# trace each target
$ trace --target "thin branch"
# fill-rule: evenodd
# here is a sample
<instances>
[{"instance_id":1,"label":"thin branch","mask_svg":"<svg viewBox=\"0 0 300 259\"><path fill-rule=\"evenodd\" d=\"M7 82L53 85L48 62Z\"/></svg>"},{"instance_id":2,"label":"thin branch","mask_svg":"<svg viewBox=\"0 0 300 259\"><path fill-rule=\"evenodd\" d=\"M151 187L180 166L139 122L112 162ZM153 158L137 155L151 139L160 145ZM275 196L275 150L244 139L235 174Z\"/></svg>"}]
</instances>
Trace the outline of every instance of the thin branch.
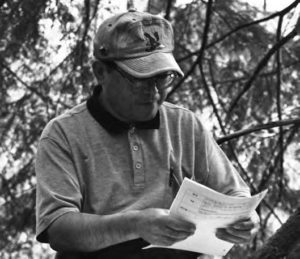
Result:
<instances>
[{"instance_id":1,"label":"thin branch","mask_svg":"<svg viewBox=\"0 0 300 259\"><path fill-rule=\"evenodd\" d=\"M218 120L221 129L224 135L226 132L221 119L218 113L218 111L216 105L215 105L208 86L203 69L202 62L201 63L200 61L199 66L204 87L207 93L209 99L213 108L215 114ZM250 185L251 191L257 193L258 189L255 187L251 178L241 164L235 151L231 143L229 141L228 145L231 153L233 157L240 169L242 174L249 185ZM269 211L270 216L272 213L281 225L283 223L282 222L279 217L275 212L272 206L266 201L262 203L268 208L270 212Z\"/></svg>"},{"instance_id":2,"label":"thin branch","mask_svg":"<svg viewBox=\"0 0 300 259\"><path fill-rule=\"evenodd\" d=\"M274 13L267 17L245 24L238 26L234 29L228 32L219 38L212 42L207 45L206 48L210 48L227 38L233 34L241 30L246 28L260 23L265 22L274 18L278 16L283 16L293 9L296 8L300 1L300 0L296 0L288 6L282 10ZM178 59L178 62L180 62L193 56L198 54L200 50L198 50L194 52L191 52L186 56L180 59Z\"/></svg>"},{"instance_id":3,"label":"thin branch","mask_svg":"<svg viewBox=\"0 0 300 259\"><path fill-rule=\"evenodd\" d=\"M78 44L75 44L75 46L61 62L49 72L49 73L44 79L40 80L41 83L46 82L56 71L57 70L74 54L77 50L76 45ZM95 5L94 11L92 15L89 19L88 23L90 24L95 17L97 13L100 0L97 0L97 1ZM76 29L75 34L80 30L81 26L81 25ZM86 29L84 34L82 35L86 35L87 33L87 29ZM86 36L83 36L81 42L83 41Z\"/></svg>"},{"instance_id":4,"label":"thin branch","mask_svg":"<svg viewBox=\"0 0 300 259\"><path fill-rule=\"evenodd\" d=\"M268 182L272 174L271 171L273 172L277 166L278 162L277 158L281 156L281 153L285 152L285 151L293 139L299 127L298 126L294 127L290 134L287 138L286 142L282 150L281 148L280 151L278 155L276 156L274 165L270 166L271 162L267 167L271 167L267 170L270 172L266 175L267 174L263 172L263 177L260 183L257 188L250 182L249 181L251 189L256 193L266 188ZM269 212L265 219L265 223L262 226L262 230L266 224L266 222L271 215L273 215L276 220L282 225L283 223L279 217L275 212L274 210L275 206L280 202L278 201L271 205L265 200L264 199L261 203L269 209ZM246 174L243 175L247 175L247 172Z\"/></svg>"},{"instance_id":5,"label":"thin branch","mask_svg":"<svg viewBox=\"0 0 300 259\"><path fill-rule=\"evenodd\" d=\"M214 113L218 121L218 122L223 134L225 135L226 133L224 126L223 126L221 118L218 112L218 110L214 102L211 94L210 91L208 84L205 77L205 72L204 74L202 63L199 63L199 67L201 75L203 86L207 94L209 100L213 108Z\"/></svg>"},{"instance_id":6,"label":"thin branch","mask_svg":"<svg viewBox=\"0 0 300 259\"><path fill-rule=\"evenodd\" d=\"M50 71L48 75L44 78L38 81L41 84L48 81L48 80L56 71L57 70L73 55L76 50L76 48L73 48L73 50L69 52L67 56L65 56L65 58L57 65Z\"/></svg>"},{"instance_id":7,"label":"thin branch","mask_svg":"<svg viewBox=\"0 0 300 259\"><path fill-rule=\"evenodd\" d=\"M6 142L4 141L5 137L9 131L12 127L12 125L15 120L17 114L18 113L14 112L10 114L10 118L5 123L5 129L1 130L0 141L1 145L0 143L0 148L2 148L2 145Z\"/></svg>"},{"instance_id":8,"label":"thin branch","mask_svg":"<svg viewBox=\"0 0 300 259\"><path fill-rule=\"evenodd\" d=\"M240 76L242 77L230 78L232 79L227 79L220 81L215 81L215 84L218 85L222 85L232 83L240 83L241 81L245 81L250 77L246 76ZM258 75L258 76L264 78L262 77L267 77L271 76L276 75L277 71L275 70L271 70L266 72L265 72ZM299 64L299 60L298 60L289 64L285 64L284 68L281 68L281 71L285 70L295 65L297 65Z\"/></svg>"},{"instance_id":9,"label":"thin branch","mask_svg":"<svg viewBox=\"0 0 300 259\"><path fill-rule=\"evenodd\" d=\"M44 96L36 89L38 88L32 87L30 86L21 79L15 72L11 70L9 66L5 64L5 62L0 56L0 61L2 66L18 81L27 89L38 96L39 97L45 102L50 101L50 98Z\"/></svg>"},{"instance_id":10,"label":"thin branch","mask_svg":"<svg viewBox=\"0 0 300 259\"><path fill-rule=\"evenodd\" d=\"M217 83L214 77L213 68L213 67L210 61L208 61L208 67L211 80L211 81L212 86L214 90L217 94ZM219 96L218 93L216 96L219 104L224 111L227 112L225 108L225 106L223 102Z\"/></svg>"},{"instance_id":11,"label":"thin branch","mask_svg":"<svg viewBox=\"0 0 300 259\"><path fill-rule=\"evenodd\" d=\"M83 17L84 30L83 33L80 44L79 55L80 63L81 68L83 64L83 58L85 47L85 41L89 28L91 22L90 15L90 0L84 0L84 4L85 14ZM75 62L74 65L76 65Z\"/></svg>"},{"instance_id":12,"label":"thin branch","mask_svg":"<svg viewBox=\"0 0 300 259\"><path fill-rule=\"evenodd\" d=\"M228 111L229 115L237 105L237 104L244 94L251 88L252 84L259 74L260 72L267 63L274 53L275 53L285 44L290 40L294 38L297 34L296 30L294 28L288 35L284 37L271 48L258 64L252 75L248 81L246 83L244 87L234 100L232 102Z\"/></svg>"},{"instance_id":13,"label":"thin branch","mask_svg":"<svg viewBox=\"0 0 300 259\"><path fill-rule=\"evenodd\" d=\"M299 126L295 126L287 138L285 143L282 147L281 149L280 144L280 140L278 140L278 144L275 146L278 146L274 149L274 153L278 147L279 146L280 147L279 152L275 157L273 165L272 164L272 160L270 160L270 161L266 167L267 169L263 171L262 176L263 174L263 176L260 183L258 187L259 190L265 189L269 185L269 181L274 172L277 167L281 157L282 157L284 153L294 138L295 134L298 132ZM282 194L280 193L282 192L284 187L283 184L284 179L283 176L280 180L282 184L282 186L279 185L279 193L278 197L274 203L273 202L272 208L276 207L279 202L280 204ZM265 221L263 226L261 227L265 228L267 224L267 222L272 213L271 212L265 217Z\"/></svg>"},{"instance_id":14,"label":"thin branch","mask_svg":"<svg viewBox=\"0 0 300 259\"><path fill-rule=\"evenodd\" d=\"M127 0L127 10L132 9L136 8L135 7L135 5L133 0Z\"/></svg>"},{"instance_id":15,"label":"thin branch","mask_svg":"<svg viewBox=\"0 0 300 259\"><path fill-rule=\"evenodd\" d=\"M277 79L276 92L276 103L278 116L278 120L281 121L282 120L281 103L281 49L277 49L279 50L276 53L276 75ZM283 183L283 179L284 170L283 166L284 162L284 157L283 136L283 130L281 125L279 128L279 144L281 152L280 153L279 164L280 162L279 169L279 190L277 200L275 204L279 202L281 199L283 188L284 188ZM283 20L283 16L279 16L278 24L276 36L277 42L280 42L281 38L282 24Z\"/></svg>"},{"instance_id":16,"label":"thin branch","mask_svg":"<svg viewBox=\"0 0 300 259\"><path fill-rule=\"evenodd\" d=\"M260 23L265 22L274 18L278 16L283 16L293 9L296 8L300 1L300 0L296 0L288 6L282 10L274 13L267 17L245 24L241 25L237 27L233 30L225 34L218 39L211 43L207 45L207 48L209 48L218 43L222 41L226 38L239 31L246 28Z\"/></svg>"},{"instance_id":17,"label":"thin branch","mask_svg":"<svg viewBox=\"0 0 300 259\"><path fill-rule=\"evenodd\" d=\"M216 106L211 95L209 87L206 80L204 71L203 70L203 59L204 51L203 51L201 52L201 56L198 56L198 63L204 88L205 89L208 96L210 102L213 108L215 114L217 118L223 134L226 134L224 127L222 124L222 121L218 113L217 107ZM207 43L209 28L211 20L211 16L212 4L213 1L209 1L207 8L206 19L202 43L202 46L203 50L205 49Z\"/></svg>"},{"instance_id":18,"label":"thin branch","mask_svg":"<svg viewBox=\"0 0 300 259\"><path fill-rule=\"evenodd\" d=\"M184 76L175 86L172 90L168 95L168 99L186 79L189 75L190 76L196 67L202 59L204 54L204 50L205 50L208 37L209 30L210 18L212 12L212 8L213 0L209 0L207 4L206 15L205 23L202 40L202 44L200 50L198 54L197 60L193 63L190 69Z\"/></svg>"},{"instance_id":19,"label":"thin branch","mask_svg":"<svg viewBox=\"0 0 300 259\"><path fill-rule=\"evenodd\" d=\"M171 9L173 5L174 0L169 0L167 1L166 12L164 17L166 20L170 20L170 17Z\"/></svg>"},{"instance_id":20,"label":"thin branch","mask_svg":"<svg viewBox=\"0 0 300 259\"><path fill-rule=\"evenodd\" d=\"M249 185L252 193L258 193L261 189L256 187L253 183L253 180L248 174L239 161L238 157L232 146L230 142L229 141L229 146L234 159L236 161L238 166L241 171L241 175L244 176L246 181ZM277 214L274 210L274 207L271 205L265 200L263 200L262 203L269 211L269 213L273 215L276 220L282 225L283 223L279 216Z\"/></svg>"},{"instance_id":21,"label":"thin branch","mask_svg":"<svg viewBox=\"0 0 300 259\"><path fill-rule=\"evenodd\" d=\"M296 125L292 130L287 138L286 137L285 145L284 145L282 150L280 149L274 160L273 165L272 164L272 160L269 160L269 161L265 168L267 169L263 170L263 176L259 185L259 190L264 189L265 189L268 184L269 180L271 177L273 173L273 172L277 166L279 161L279 157L280 157L282 152L286 152L285 151L288 147L292 141L295 135L299 130L299 125ZM279 145L277 144L275 149L274 149L273 153L275 153L277 148Z\"/></svg>"},{"instance_id":22,"label":"thin branch","mask_svg":"<svg viewBox=\"0 0 300 259\"><path fill-rule=\"evenodd\" d=\"M258 189L255 187L251 178L241 164L235 151L231 143L229 141L228 145L231 153L233 157L240 169L242 174L245 178L245 179L250 186L252 192L257 193ZM209 88L205 79L205 74L204 76L202 65L199 65L200 70L203 81L203 83L209 97L209 99L213 107L214 112L218 120L221 129L223 133L224 135L225 133L225 129L220 118L216 107L214 103L210 93ZM282 223L282 222L279 217L275 212L272 206L266 201L262 202L269 210L271 215L272 213L281 225Z\"/></svg>"},{"instance_id":23,"label":"thin branch","mask_svg":"<svg viewBox=\"0 0 300 259\"><path fill-rule=\"evenodd\" d=\"M275 121L260 125L255 126L247 129L240 130L226 136L218 138L217 141L218 144L221 144L230 140L241 137L241 136L248 135L248 134L262 130L270 129L276 127L294 125L299 125L300 123L300 118L296 119L294 119L278 121Z\"/></svg>"}]
</instances>

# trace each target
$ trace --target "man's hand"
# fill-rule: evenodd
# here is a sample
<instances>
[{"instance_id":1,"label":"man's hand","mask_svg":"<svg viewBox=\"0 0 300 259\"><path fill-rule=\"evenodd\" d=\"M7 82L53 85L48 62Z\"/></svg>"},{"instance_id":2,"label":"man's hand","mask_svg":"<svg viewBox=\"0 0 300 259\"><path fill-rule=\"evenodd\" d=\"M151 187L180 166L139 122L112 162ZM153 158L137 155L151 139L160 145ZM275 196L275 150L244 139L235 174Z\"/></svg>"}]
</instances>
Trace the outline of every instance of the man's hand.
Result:
<instances>
[{"instance_id":1,"label":"man's hand","mask_svg":"<svg viewBox=\"0 0 300 259\"><path fill-rule=\"evenodd\" d=\"M154 245L162 245L167 246L171 245L176 242L183 240L190 236L194 234L196 228L194 224L189 222L184 221L170 216L168 210L164 209L146 209L141 211L136 224L136 230L140 237L146 241Z\"/></svg>"},{"instance_id":2,"label":"man's hand","mask_svg":"<svg viewBox=\"0 0 300 259\"><path fill-rule=\"evenodd\" d=\"M246 243L250 242L257 232L258 230L259 222L259 218L256 212L252 214L250 218L247 218L239 220L231 224L225 228L221 228L217 229L216 236L220 239L233 243L238 244Z\"/></svg>"}]
</instances>

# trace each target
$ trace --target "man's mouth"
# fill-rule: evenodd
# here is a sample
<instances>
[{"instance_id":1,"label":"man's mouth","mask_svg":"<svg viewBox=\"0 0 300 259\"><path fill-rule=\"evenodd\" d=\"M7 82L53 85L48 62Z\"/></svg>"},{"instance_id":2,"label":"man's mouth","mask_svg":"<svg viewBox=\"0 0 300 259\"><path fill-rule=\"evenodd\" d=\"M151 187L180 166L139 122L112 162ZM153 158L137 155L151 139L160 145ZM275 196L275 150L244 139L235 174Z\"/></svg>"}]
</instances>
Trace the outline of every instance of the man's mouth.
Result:
<instances>
[{"instance_id":1,"label":"man's mouth","mask_svg":"<svg viewBox=\"0 0 300 259\"><path fill-rule=\"evenodd\" d=\"M158 100L156 98L153 98L149 99L140 99L136 102L139 104L153 104L157 102Z\"/></svg>"},{"instance_id":2,"label":"man's mouth","mask_svg":"<svg viewBox=\"0 0 300 259\"><path fill-rule=\"evenodd\" d=\"M154 105L155 103L155 101L147 101L143 102L138 102L139 105Z\"/></svg>"}]
</instances>

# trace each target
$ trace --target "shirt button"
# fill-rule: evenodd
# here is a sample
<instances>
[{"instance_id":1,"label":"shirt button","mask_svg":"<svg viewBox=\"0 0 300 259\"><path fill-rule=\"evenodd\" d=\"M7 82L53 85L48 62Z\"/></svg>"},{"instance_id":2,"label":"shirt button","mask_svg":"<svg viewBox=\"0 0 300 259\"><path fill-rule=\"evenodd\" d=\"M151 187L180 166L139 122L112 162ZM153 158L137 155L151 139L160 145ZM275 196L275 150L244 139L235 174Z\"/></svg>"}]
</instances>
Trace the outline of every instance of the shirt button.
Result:
<instances>
[{"instance_id":1,"label":"shirt button","mask_svg":"<svg viewBox=\"0 0 300 259\"><path fill-rule=\"evenodd\" d=\"M138 145L134 145L133 148L134 151L138 151L139 148Z\"/></svg>"},{"instance_id":2,"label":"shirt button","mask_svg":"<svg viewBox=\"0 0 300 259\"><path fill-rule=\"evenodd\" d=\"M135 167L137 168L135 169L140 169L142 167L141 163L136 163Z\"/></svg>"}]
</instances>

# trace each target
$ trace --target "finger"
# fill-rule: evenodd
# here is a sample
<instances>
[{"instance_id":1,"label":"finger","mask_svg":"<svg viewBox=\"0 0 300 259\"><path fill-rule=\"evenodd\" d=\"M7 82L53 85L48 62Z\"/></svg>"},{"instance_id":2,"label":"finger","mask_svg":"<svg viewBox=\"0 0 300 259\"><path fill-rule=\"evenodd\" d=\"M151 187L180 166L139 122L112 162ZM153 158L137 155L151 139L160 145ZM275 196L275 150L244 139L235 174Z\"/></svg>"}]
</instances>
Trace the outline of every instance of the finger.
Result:
<instances>
[{"instance_id":1,"label":"finger","mask_svg":"<svg viewBox=\"0 0 300 259\"><path fill-rule=\"evenodd\" d=\"M164 231L164 235L174 238L177 240L181 240L185 239L193 234L194 233L182 231L177 231L173 229L166 227L166 229Z\"/></svg>"},{"instance_id":2,"label":"finger","mask_svg":"<svg viewBox=\"0 0 300 259\"><path fill-rule=\"evenodd\" d=\"M169 237L176 238L182 235L188 235L184 232L179 232L173 229L168 227L167 225L165 228L165 229L162 230L162 234Z\"/></svg>"},{"instance_id":3,"label":"finger","mask_svg":"<svg viewBox=\"0 0 300 259\"><path fill-rule=\"evenodd\" d=\"M251 218L249 217L243 217L245 218L241 218L237 220L232 224L234 224L238 223L243 222L251 221Z\"/></svg>"},{"instance_id":4,"label":"finger","mask_svg":"<svg viewBox=\"0 0 300 259\"><path fill-rule=\"evenodd\" d=\"M256 226L252 227L254 228L244 228L228 227L226 228L228 233L232 233L230 234L237 236L244 238L249 241L250 241L254 238L258 231L258 227Z\"/></svg>"},{"instance_id":5,"label":"finger","mask_svg":"<svg viewBox=\"0 0 300 259\"><path fill-rule=\"evenodd\" d=\"M171 230L169 230L164 227L159 228L157 227L153 227L147 234L147 235L151 244L156 245L166 245L168 246L172 244L177 240L174 236L174 232Z\"/></svg>"},{"instance_id":6,"label":"finger","mask_svg":"<svg viewBox=\"0 0 300 259\"><path fill-rule=\"evenodd\" d=\"M186 232L191 234L195 232L196 228L194 224L190 222L174 219L172 219L168 225L168 227L176 231Z\"/></svg>"},{"instance_id":7,"label":"finger","mask_svg":"<svg viewBox=\"0 0 300 259\"><path fill-rule=\"evenodd\" d=\"M250 217L247 217L239 219L232 224L236 224L244 222L252 222L254 224L259 224L260 219L259 218L258 214L256 213L252 213Z\"/></svg>"},{"instance_id":8,"label":"finger","mask_svg":"<svg viewBox=\"0 0 300 259\"><path fill-rule=\"evenodd\" d=\"M247 222L252 222L251 218L243 218L239 219L232 223L231 225L241 224Z\"/></svg>"},{"instance_id":9,"label":"finger","mask_svg":"<svg viewBox=\"0 0 300 259\"><path fill-rule=\"evenodd\" d=\"M245 240L247 242L249 242L250 241L252 237L251 232L251 230L243 230L231 228L227 228L225 229L227 233L235 237Z\"/></svg>"},{"instance_id":10,"label":"finger","mask_svg":"<svg viewBox=\"0 0 300 259\"><path fill-rule=\"evenodd\" d=\"M249 220L247 221L243 221L235 222L235 223L230 225L230 226L228 227L233 228L237 230L250 230L254 228L255 228L256 225L251 221Z\"/></svg>"},{"instance_id":11,"label":"finger","mask_svg":"<svg viewBox=\"0 0 300 259\"><path fill-rule=\"evenodd\" d=\"M170 246L176 242L176 241L169 238L163 237L159 237L161 238L156 238L156 240L150 243L153 245L164 246Z\"/></svg>"},{"instance_id":12,"label":"finger","mask_svg":"<svg viewBox=\"0 0 300 259\"><path fill-rule=\"evenodd\" d=\"M220 228L221 229L217 229L216 233L216 237L225 241L237 244L240 244L249 242L249 241L248 237L237 235L233 234L228 232L228 229Z\"/></svg>"},{"instance_id":13,"label":"finger","mask_svg":"<svg viewBox=\"0 0 300 259\"><path fill-rule=\"evenodd\" d=\"M177 242L185 239L186 238L180 239L173 237L165 235L161 235L156 238L157 241L154 243L153 244L168 246L172 245Z\"/></svg>"}]
</instances>

